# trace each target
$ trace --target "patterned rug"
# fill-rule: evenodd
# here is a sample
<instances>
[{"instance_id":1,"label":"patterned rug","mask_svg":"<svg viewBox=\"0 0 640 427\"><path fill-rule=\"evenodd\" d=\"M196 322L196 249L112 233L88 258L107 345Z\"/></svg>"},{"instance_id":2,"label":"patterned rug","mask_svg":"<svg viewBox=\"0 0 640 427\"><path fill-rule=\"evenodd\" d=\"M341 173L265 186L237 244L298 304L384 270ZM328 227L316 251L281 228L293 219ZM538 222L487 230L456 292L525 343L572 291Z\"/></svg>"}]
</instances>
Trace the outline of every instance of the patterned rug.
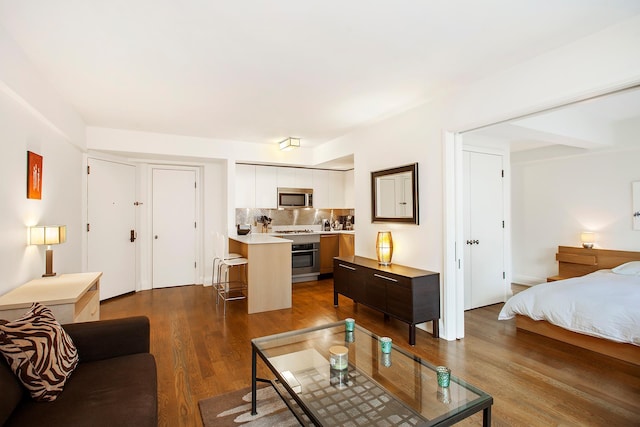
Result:
<instances>
[{"instance_id":1,"label":"patterned rug","mask_svg":"<svg viewBox=\"0 0 640 427\"><path fill-rule=\"evenodd\" d=\"M199 401L199 408L204 427L225 427L229 426L264 427L276 426L280 427L301 426L282 400L271 386L259 386L257 393L257 415L251 416L251 388L249 387L233 392L205 399Z\"/></svg>"}]
</instances>

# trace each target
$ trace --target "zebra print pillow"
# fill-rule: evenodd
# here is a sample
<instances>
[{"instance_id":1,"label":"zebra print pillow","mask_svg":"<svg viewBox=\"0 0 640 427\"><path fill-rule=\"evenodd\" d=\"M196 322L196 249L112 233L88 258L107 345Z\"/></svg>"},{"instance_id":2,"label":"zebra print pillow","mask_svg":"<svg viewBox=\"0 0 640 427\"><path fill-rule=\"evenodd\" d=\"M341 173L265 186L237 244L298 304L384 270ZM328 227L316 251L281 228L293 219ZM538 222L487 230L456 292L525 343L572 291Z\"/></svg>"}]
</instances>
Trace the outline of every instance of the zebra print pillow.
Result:
<instances>
[{"instance_id":1,"label":"zebra print pillow","mask_svg":"<svg viewBox=\"0 0 640 427\"><path fill-rule=\"evenodd\" d=\"M34 303L30 309L19 319L0 325L0 351L4 356L13 371L30 393L33 399L37 401L54 401L62 391L67 380L77 365L78 361L78 354L74 344L71 339L54 317L50 309L38 303Z\"/></svg>"}]
</instances>

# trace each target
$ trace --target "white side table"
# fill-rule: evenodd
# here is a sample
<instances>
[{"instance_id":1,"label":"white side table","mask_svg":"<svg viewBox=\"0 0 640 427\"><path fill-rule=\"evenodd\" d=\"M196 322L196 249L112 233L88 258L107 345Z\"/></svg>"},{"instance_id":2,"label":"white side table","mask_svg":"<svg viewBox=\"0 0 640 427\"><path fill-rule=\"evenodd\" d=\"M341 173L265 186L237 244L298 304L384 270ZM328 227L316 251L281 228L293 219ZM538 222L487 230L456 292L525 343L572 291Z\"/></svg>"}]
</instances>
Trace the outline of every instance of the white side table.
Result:
<instances>
[{"instance_id":1,"label":"white side table","mask_svg":"<svg viewBox=\"0 0 640 427\"><path fill-rule=\"evenodd\" d=\"M0 297L0 319L14 320L22 316L35 301L49 307L60 324L99 320L99 299L100 279L102 272L85 273L63 274L58 276L35 279L5 294Z\"/></svg>"}]
</instances>

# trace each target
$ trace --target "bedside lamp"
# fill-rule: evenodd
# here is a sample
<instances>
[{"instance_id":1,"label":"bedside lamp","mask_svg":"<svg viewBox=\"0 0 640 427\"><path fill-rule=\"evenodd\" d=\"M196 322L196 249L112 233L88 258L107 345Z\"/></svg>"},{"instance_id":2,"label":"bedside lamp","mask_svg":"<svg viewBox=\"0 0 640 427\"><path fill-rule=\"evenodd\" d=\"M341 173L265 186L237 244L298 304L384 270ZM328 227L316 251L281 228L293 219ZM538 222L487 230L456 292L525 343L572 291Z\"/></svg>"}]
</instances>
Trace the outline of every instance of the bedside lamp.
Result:
<instances>
[{"instance_id":1,"label":"bedside lamp","mask_svg":"<svg viewBox=\"0 0 640 427\"><path fill-rule=\"evenodd\" d=\"M381 231L377 233L376 247L376 251L379 265L387 266L391 264L391 262L393 251L393 247L392 236L390 231Z\"/></svg>"},{"instance_id":2,"label":"bedside lamp","mask_svg":"<svg viewBox=\"0 0 640 427\"><path fill-rule=\"evenodd\" d=\"M582 246L589 249L593 248L595 241L595 234L592 232L582 232L581 234L581 238Z\"/></svg>"},{"instance_id":3,"label":"bedside lamp","mask_svg":"<svg viewBox=\"0 0 640 427\"><path fill-rule=\"evenodd\" d=\"M29 228L29 244L34 245L47 245L46 256L46 271L43 277L49 277L57 275L52 271L53 259L53 252L50 245L54 245L66 242L66 225L55 225L53 226L34 226Z\"/></svg>"}]
</instances>

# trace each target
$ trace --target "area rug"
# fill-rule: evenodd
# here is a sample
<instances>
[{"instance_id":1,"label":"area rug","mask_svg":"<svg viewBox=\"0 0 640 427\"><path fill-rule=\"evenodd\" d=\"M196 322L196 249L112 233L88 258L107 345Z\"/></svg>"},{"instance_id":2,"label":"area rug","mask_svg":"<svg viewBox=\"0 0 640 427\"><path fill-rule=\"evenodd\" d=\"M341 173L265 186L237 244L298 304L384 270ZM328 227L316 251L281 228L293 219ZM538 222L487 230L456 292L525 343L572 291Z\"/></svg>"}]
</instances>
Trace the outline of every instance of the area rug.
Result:
<instances>
[{"instance_id":1,"label":"area rug","mask_svg":"<svg viewBox=\"0 0 640 427\"><path fill-rule=\"evenodd\" d=\"M271 386L263 386L257 389L257 415L251 416L251 388L249 387L233 392L205 399L199 401L199 408L204 427L225 427L230 426L263 427L292 427L301 425L279 396Z\"/></svg>"}]
</instances>

